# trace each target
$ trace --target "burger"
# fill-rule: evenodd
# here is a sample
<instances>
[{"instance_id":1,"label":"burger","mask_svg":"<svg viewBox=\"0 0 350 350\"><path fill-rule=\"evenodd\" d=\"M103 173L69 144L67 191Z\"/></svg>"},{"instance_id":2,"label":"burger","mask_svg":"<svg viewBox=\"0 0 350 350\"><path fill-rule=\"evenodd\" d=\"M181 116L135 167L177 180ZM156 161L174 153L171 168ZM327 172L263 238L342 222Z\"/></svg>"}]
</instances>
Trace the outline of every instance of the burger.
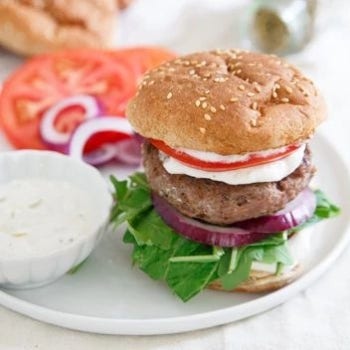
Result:
<instances>
[{"instance_id":1,"label":"burger","mask_svg":"<svg viewBox=\"0 0 350 350\"><path fill-rule=\"evenodd\" d=\"M136 133L142 136L144 173L138 172L123 181L112 178L116 193L116 202L111 219L118 225L127 223L123 241L133 245L132 261L154 280L163 280L176 295L186 302L206 288L228 291L264 292L280 288L294 281L303 271L302 261L299 257L302 250L303 236L310 238L307 227L339 213L339 209L327 199L320 190L311 190L309 185L315 171L308 143L316 128L326 117L325 102L314 84L294 67L275 56L237 50L219 50L191 54L165 63L147 73L141 82L137 93L128 105L127 116Z\"/></svg>"}]
</instances>

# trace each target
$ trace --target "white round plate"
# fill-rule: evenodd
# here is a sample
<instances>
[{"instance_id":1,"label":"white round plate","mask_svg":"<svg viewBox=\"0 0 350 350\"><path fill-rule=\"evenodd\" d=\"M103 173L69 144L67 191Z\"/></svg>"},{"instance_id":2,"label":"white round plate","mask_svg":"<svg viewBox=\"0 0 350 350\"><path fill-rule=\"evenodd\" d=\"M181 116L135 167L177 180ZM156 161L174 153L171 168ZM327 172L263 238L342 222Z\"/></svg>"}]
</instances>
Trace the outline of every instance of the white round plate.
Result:
<instances>
[{"instance_id":1,"label":"white round plate","mask_svg":"<svg viewBox=\"0 0 350 350\"><path fill-rule=\"evenodd\" d=\"M116 232L107 234L93 254L76 274L65 276L58 281L45 287L29 290L0 290L0 304L18 312L39 320L64 327L84 331L109 334L125 334L142 335L176 333L206 328L238 320L270 309L287 300L314 282L334 262L346 245L350 236L347 230L350 192L348 172L340 157L323 137L317 136L313 142L314 159L318 169L317 182L332 200L342 207L343 215L336 219L332 219L317 225L313 231L313 253L308 261L304 275L295 282L275 292L263 295L255 295L206 291L187 303L183 302L171 294L170 290L162 283L153 281L136 268L132 268L130 256L131 247L121 242L122 232ZM128 170L106 169L106 173L111 172L123 178Z\"/></svg>"}]
</instances>

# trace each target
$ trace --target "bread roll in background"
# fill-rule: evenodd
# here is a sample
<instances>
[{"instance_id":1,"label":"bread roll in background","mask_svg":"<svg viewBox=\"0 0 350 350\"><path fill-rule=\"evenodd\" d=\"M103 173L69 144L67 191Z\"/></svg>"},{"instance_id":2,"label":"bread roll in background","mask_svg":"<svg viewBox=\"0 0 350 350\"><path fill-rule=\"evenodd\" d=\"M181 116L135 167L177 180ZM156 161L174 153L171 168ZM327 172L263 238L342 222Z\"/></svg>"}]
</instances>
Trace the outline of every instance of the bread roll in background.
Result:
<instances>
[{"instance_id":1,"label":"bread roll in background","mask_svg":"<svg viewBox=\"0 0 350 350\"><path fill-rule=\"evenodd\" d=\"M112 46L113 42L115 22L118 9L114 0L0 0L0 45L1 45L17 53L29 56L61 49L78 48L82 47L89 48L108 48Z\"/></svg>"},{"instance_id":2,"label":"bread roll in background","mask_svg":"<svg viewBox=\"0 0 350 350\"><path fill-rule=\"evenodd\" d=\"M133 0L116 0L116 1L118 8L122 10L126 8L131 4Z\"/></svg>"}]
</instances>

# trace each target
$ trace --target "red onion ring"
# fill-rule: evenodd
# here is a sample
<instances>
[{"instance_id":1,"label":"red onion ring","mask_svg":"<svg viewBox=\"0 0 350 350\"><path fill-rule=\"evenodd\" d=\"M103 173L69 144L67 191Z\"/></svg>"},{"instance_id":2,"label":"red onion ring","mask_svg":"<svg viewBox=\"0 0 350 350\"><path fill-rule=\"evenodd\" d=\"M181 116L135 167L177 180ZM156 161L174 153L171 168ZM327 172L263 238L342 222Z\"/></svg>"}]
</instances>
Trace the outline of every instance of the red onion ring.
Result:
<instances>
[{"instance_id":1,"label":"red onion ring","mask_svg":"<svg viewBox=\"0 0 350 350\"><path fill-rule=\"evenodd\" d=\"M133 138L125 140L118 142L115 146L116 153L115 154L115 158L119 161L126 164L131 165L140 165L142 157L141 152L141 145L138 139L134 136Z\"/></svg>"},{"instance_id":2,"label":"red onion ring","mask_svg":"<svg viewBox=\"0 0 350 350\"><path fill-rule=\"evenodd\" d=\"M186 217L176 210L162 198L153 193L152 196L154 207L157 212L163 219L166 223L178 233L194 241L213 246L230 247L235 247L254 243L263 239L272 234L273 233L265 233L249 231L235 227L224 227L202 223L197 220Z\"/></svg>"},{"instance_id":3,"label":"red onion ring","mask_svg":"<svg viewBox=\"0 0 350 350\"><path fill-rule=\"evenodd\" d=\"M98 118L88 120L78 126L74 132L70 141L69 148L69 155L76 158L80 159L84 159L83 154L84 148L89 139L95 134L100 132L109 131L117 132L123 134L131 136L133 135L133 131L131 126L127 120L122 117L117 117L103 116ZM95 162L100 163L103 161L101 160L96 160L95 158ZM115 154L111 157L114 158ZM112 155L112 152L108 154Z\"/></svg>"},{"instance_id":4,"label":"red onion ring","mask_svg":"<svg viewBox=\"0 0 350 350\"><path fill-rule=\"evenodd\" d=\"M299 193L297 197L288 203L285 208L271 215L251 219L235 223L235 226L240 228L264 233L284 231L300 225L310 218L311 218L315 211L316 207L316 197L313 191L309 188L305 188L302 192Z\"/></svg>"},{"instance_id":5,"label":"red onion ring","mask_svg":"<svg viewBox=\"0 0 350 350\"><path fill-rule=\"evenodd\" d=\"M116 158L117 149L116 144L112 144L108 143L104 144L99 148L98 149L83 155L83 160L91 165L96 166L101 166L111 161Z\"/></svg>"},{"instance_id":6,"label":"red onion ring","mask_svg":"<svg viewBox=\"0 0 350 350\"><path fill-rule=\"evenodd\" d=\"M72 133L66 132L59 132L55 127L55 123L56 119L63 110L69 107L78 106L82 107L85 111L85 119L87 120L96 117L102 113L102 109L96 98L91 96L82 94L68 97L61 100L46 111L44 114L40 124L40 134L43 141L50 149L66 153L68 144Z\"/></svg>"}]
</instances>

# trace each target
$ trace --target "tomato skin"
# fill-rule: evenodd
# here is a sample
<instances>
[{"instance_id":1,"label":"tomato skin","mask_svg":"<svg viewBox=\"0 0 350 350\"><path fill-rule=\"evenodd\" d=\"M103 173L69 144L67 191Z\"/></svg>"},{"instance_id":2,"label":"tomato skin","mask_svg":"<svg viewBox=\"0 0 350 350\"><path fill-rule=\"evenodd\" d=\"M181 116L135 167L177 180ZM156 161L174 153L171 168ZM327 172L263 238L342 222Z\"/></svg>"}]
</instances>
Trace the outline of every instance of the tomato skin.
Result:
<instances>
[{"instance_id":1,"label":"tomato skin","mask_svg":"<svg viewBox=\"0 0 350 350\"><path fill-rule=\"evenodd\" d=\"M247 160L243 161L239 161L231 163L219 162L214 162L204 161L196 158L186 153L172 148L160 140L150 139L151 144L161 151L169 156L174 158L188 166L194 168L202 170L216 172L225 171L236 170L269 163L286 157L298 149L301 146L298 144L289 145L286 150L269 156L262 157L254 154Z\"/></svg>"},{"instance_id":2,"label":"tomato skin","mask_svg":"<svg viewBox=\"0 0 350 350\"><path fill-rule=\"evenodd\" d=\"M46 145L42 142L39 130L41 119L46 110L65 97L81 94L88 94L96 97L102 105L106 115L124 116L127 102L135 94L138 81L147 69L151 68L167 59L174 58L174 54L164 49L142 47L111 51L105 51L90 49L71 50L41 55L30 59L10 76L3 85L3 89L0 95L0 124L10 142L17 148L46 149ZM99 135L95 140L89 141L88 149L104 144L103 135ZM73 120L63 121L63 125L71 125L72 131L82 121L78 117L77 121ZM115 135L114 141L119 140L119 136ZM111 142L111 134L106 138Z\"/></svg>"}]
</instances>

